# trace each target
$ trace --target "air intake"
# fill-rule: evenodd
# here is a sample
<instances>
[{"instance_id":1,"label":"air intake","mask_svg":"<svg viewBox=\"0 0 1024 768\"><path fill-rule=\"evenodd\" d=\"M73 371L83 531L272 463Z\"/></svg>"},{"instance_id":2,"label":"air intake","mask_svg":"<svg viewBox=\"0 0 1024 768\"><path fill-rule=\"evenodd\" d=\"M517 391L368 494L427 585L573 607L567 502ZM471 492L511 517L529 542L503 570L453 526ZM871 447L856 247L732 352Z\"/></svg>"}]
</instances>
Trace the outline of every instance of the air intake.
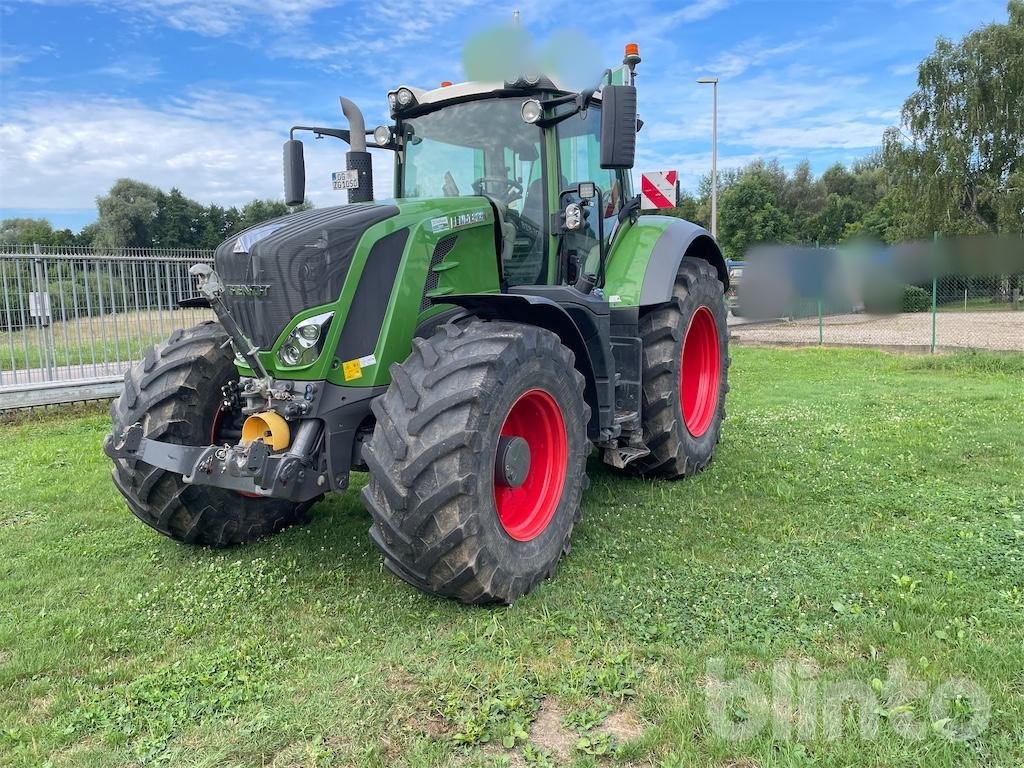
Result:
<instances>
[{"instance_id":1,"label":"air intake","mask_svg":"<svg viewBox=\"0 0 1024 768\"><path fill-rule=\"evenodd\" d=\"M437 288L439 278L439 274L435 269L453 250L457 240L457 235L452 234L440 239L436 245L427 272L420 308L420 313L431 307L431 301L427 294Z\"/></svg>"}]
</instances>

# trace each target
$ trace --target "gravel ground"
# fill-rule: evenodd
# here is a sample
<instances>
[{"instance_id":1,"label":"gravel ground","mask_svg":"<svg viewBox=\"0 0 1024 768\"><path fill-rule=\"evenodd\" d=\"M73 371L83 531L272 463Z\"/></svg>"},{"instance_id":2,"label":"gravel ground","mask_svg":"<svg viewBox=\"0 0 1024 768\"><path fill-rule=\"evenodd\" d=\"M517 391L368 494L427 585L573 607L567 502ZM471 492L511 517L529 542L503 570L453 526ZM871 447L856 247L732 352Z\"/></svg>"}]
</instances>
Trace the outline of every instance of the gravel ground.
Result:
<instances>
[{"instance_id":1,"label":"gravel ground","mask_svg":"<svg viewBox=\"0 0 1024 768\"><path fill-rule=\"evenodd\" d=\"M849 314L828 316L824 321L824 340L825 344L918 348L931 346L932 315L926 312L891 315ZM936 331L937 346L943 348L967 348L1024 351L1024 312L998 311L994 312L941 312L937 314ZM738 342L773 344L817 344L819 336L817 317L784 322L730 325L731 337Z\"/></svg>"}]
</instances>

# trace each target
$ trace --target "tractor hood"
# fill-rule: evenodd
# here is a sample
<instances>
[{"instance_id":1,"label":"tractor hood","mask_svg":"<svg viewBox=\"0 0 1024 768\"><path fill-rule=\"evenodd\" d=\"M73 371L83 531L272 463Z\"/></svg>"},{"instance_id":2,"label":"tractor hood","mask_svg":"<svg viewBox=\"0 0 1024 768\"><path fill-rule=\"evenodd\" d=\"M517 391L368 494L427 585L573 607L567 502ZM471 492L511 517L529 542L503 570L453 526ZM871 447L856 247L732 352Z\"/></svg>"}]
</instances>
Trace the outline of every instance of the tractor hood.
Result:
<instances>
[{"instance_id":1,"label":"tractor hood","mask_svg":"<svg viewBox=\"0 0 1024 768\"><path fill-rule=\"evenodd\" d=\"M289 322L301 311L335 301L339 295L359 240L368 228L399 213L399 207L389 204L362 203L305 211L272 220L248 229L221 244L215 252L215 269L225 285L224 303L253 342L263 350L269 350Z\"/></svg>"}]
</instances>

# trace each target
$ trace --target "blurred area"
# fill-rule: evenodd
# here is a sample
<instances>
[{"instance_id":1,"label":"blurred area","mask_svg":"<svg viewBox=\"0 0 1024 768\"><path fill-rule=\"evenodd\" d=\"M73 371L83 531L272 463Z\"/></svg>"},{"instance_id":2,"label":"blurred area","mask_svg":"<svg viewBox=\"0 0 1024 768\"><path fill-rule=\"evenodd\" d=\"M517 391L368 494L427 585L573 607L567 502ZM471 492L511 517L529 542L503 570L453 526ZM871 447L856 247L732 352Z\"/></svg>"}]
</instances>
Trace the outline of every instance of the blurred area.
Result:
<instances>
[{"instance_id":1,"label":"blurred area","mask_svg":"<svg viewBox=\"0 0 1024 768\"><path fill-rule=\"evenodd\" d=\"M602 62L599 54L600 46L582 32L571 30L560 30L544 41L535 41L527 30L514 24L486 28L468 38L463 49L463 68L467 79L472 81L501 82L514 80L526 74L539 73L556 79L563 86L573 91L598 87L603 69L618 62Z\"/></svg>"},{"instance_id":2,"label":"blurred area","mask_svg":"<svg viewBox=\"0 0 1024 768\"><path fill-rule=\"evenodd\" d=\"M837 247L758 246L750 250L738 271L730 302L733 315L738 319L733 334L741 341L772 343L865 344L875 346L917 348L965 347L1024 351L1024 238L1017 236L985 236L943 239L936 235L933 240L888 246L856 240Z\"/></svg>"}]
</instances>

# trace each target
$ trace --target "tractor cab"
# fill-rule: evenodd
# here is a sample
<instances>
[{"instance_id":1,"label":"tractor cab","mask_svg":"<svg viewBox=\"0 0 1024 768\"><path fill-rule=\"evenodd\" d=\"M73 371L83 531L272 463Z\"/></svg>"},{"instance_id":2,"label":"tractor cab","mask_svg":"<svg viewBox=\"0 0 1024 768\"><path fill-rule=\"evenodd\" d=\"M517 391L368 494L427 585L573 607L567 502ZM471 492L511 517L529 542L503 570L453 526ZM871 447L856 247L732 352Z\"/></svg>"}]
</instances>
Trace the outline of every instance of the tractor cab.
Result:
<instances>
[{"instance_id":1,"label":"tractor cab","mask_svg":"<svg viewBox=\"0 0 1024 768\"><path fill-rule=\"evenodd\" d=\"M378 127L374 133L379 146L395 150L395 198L484 196L492 203L498 228L502 271L509 285L539 285L574 284L589 260L592 271L596 269L602 244L612 237L619 213L632 191L628 169L633 159L619 158L615 168L601 165L602 93L576 95L547 78L524 78L507 84L477 83L446 84L426 93L405 86L388 95L395 125ZM618 120L635 122L635 97L628 106L629 112ZM580 184L585 186L586 199L579 195Z\"/></svg>"}]
</instances>

